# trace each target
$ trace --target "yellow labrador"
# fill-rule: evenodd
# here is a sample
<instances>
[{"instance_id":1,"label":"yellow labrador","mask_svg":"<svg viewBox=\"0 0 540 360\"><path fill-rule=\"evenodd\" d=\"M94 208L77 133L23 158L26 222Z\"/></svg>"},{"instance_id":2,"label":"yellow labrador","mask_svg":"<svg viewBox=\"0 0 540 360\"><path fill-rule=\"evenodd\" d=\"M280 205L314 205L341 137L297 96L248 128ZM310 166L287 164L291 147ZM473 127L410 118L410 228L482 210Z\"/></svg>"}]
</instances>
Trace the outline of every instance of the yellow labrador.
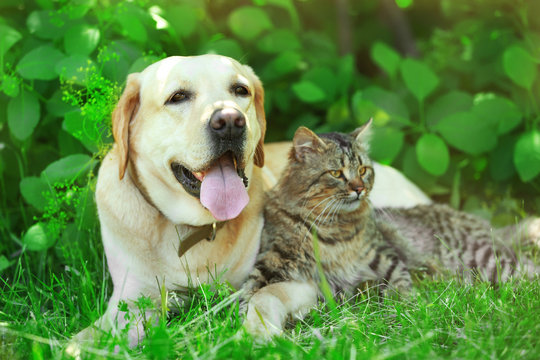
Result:
<instances>
[{"instance_id":1,"label":"yellow labrador","mask_svg":"<svg viewBox=\"0 0 540 360\"><path fill-rule=\"evenodd\" d=\"M266 126L263 105L264 92L260 81L249 67L223 56L205 55L193 57L169 57L150 66L140 73L130 75L112 119L115 144L103 161L98 176L96 195L103 242L114 287L107 311L94 326L105 330L125 327L124 316L117 307L122 300L133 308L133 301L145 294L159 303L160 293L158 282L170 290L180 289L188 285L211 281L217 275L239 288L254 264L263 222L263 166L265 159L262 145ZM287 144L270 145L269 168L264 169L264 176L270 185L274 183L286 161ZM144 334L140 325L129 327L130 344L136 344ZM388 173L391 178L413 188L400 174ZM396 200L396 193L384 194L384 187L379 191L383 198ZM80 333L79 340L92 335L92 329ZM393 189L401 187L394 182Z\"/></svg>"},{"instance_id":2,"label":"yellow labrador","mask_svg":"<svg viewBox=\"0 0 540 360\"><path fill-rule=\"evenodd\" d=\"M260 167L264 164L263 141L266 126L263 105L264 95L262 85L251 69L229 58L213 55L194 57L169 57L150 66L140 73L131 74L112 118L115 145L102 162L97 182L96 197L104 247L114 287L107 311L96 325L103 329L124 327L124 317L118 310L119 301L126 301L129 305L143 294L157 301L160 297L158 282L173 290L201 282L210 282L216 275L238 287L250 271L259 245L259 237L263 222L261 211L263 190ZM130 329L130 340L134 345L143 335L140 327Z\"/></svg>"}]
</instances>

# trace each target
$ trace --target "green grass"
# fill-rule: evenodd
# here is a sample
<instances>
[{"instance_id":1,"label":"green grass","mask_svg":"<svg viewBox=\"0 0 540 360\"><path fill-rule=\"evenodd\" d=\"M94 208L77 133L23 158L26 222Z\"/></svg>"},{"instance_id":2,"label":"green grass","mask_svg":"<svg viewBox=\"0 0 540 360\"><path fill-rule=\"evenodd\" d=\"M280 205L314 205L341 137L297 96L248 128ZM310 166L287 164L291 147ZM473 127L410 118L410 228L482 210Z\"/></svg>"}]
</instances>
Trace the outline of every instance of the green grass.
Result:
<instances>
[{"instance_id":1,"label":"green grass","mask_svg":"<svg viewBox=\"0 0 540 360\"><path fill-rule=\"evenodd\" d=\"M195 358L200 359L240 359L249 358L288 359L304 358L313 359L431 359L435 358L462 359L540 359L539 339L540 329L540 281L517 280L495 288L484 283L463 284L451 279L442 281L422 280L417 285L417 296L411 300L381 299L365 295L339 304L336 309L330 310L322 304L303 320L290 325L283 336L268 344L259 344L242 331L235 294L225 285L207 286L192 289L192 295L185 303L180 312L149 328L147 338L138 348L129 349L124 335L113 337L106 333L94 344L82 349L81 359L125 358L141 359ZM88 242L63 243L47 253L24 252L19 262L2 275L0 302L0 359L56 359L71 358L64 350L70 337L88 325L104 311L111 287L98 234L92 233Z\"/></svg>"}]
</instances>

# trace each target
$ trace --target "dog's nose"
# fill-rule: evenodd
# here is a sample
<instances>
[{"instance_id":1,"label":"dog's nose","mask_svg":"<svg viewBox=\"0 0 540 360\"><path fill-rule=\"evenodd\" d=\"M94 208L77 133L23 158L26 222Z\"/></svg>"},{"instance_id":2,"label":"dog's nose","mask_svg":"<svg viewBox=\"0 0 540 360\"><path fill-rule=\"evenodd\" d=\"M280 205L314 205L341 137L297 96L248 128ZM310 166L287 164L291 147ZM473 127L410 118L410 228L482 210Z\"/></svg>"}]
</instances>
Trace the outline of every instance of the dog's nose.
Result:
<instances>
[{"instance_id":1,"label":"dog's nose","mask_svg":"<svg viewBox=\"0 0 540 360\"><path fill-rule=\"evenodd\" d=\"M211 130L221 138L233 138L239 136L243 133L245 128L246 122L244 115L238 110L229 106L228 108L219 109L214 111L210 118L209 126Z\"/></svg>"}]
</instances>

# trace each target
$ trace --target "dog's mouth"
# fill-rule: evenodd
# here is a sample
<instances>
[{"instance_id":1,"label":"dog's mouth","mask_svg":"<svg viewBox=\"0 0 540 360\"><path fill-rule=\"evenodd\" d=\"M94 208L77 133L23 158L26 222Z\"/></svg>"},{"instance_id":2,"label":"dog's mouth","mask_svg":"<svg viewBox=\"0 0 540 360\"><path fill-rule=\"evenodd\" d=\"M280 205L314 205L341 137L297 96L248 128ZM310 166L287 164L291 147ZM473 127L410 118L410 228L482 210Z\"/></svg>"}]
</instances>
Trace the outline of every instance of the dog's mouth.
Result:
<instances>
[{"instance_id":1,"label":"dog's mouth","mask_svg":"<svg viewBox=\"0 0 540 360\"><path fill-rule=\"evenodd\" d=\"M182 185L185 191L196 198L200 199L202 205L206 207L218 221L223 221L236 217L247 204L249 200L246 189L248 185L248 180L245 174L245 168L234 154L229 151L224 154L202 171L192 171L177 162L171 163L171 169L178 182Z\"/></svg>"}]
</instances>

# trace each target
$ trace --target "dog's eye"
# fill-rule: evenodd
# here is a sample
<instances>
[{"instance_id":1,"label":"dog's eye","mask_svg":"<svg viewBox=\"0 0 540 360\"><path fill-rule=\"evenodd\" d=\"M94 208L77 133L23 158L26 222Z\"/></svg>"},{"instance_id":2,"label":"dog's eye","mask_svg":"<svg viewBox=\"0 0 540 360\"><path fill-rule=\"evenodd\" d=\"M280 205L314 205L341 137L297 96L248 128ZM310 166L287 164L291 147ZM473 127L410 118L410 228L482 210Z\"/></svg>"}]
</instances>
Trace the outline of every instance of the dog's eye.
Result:
<instances>
[{"instance_id":1,"label":"dog's eye","mask_svg":"<svg viewBox=\"0 0 540 360\"><path fill-rule=\"evenodd\" d=\"M245 97L250 95L249 89L244 85L240 84L235 84L232 89L235 95L238 96Z\"/></svg>"},{"instance_id":2,"label":"dog's eye","mask_svg":"<svg viewBox=\"0 0 540 360\"><path fill-rule=\"evenodd\" d=\"M172 95L168 101L168 103L172 103L173 104L182 102L189 99L189 93L185 91L178 91Z\"/></svg>"}]
</instances>

